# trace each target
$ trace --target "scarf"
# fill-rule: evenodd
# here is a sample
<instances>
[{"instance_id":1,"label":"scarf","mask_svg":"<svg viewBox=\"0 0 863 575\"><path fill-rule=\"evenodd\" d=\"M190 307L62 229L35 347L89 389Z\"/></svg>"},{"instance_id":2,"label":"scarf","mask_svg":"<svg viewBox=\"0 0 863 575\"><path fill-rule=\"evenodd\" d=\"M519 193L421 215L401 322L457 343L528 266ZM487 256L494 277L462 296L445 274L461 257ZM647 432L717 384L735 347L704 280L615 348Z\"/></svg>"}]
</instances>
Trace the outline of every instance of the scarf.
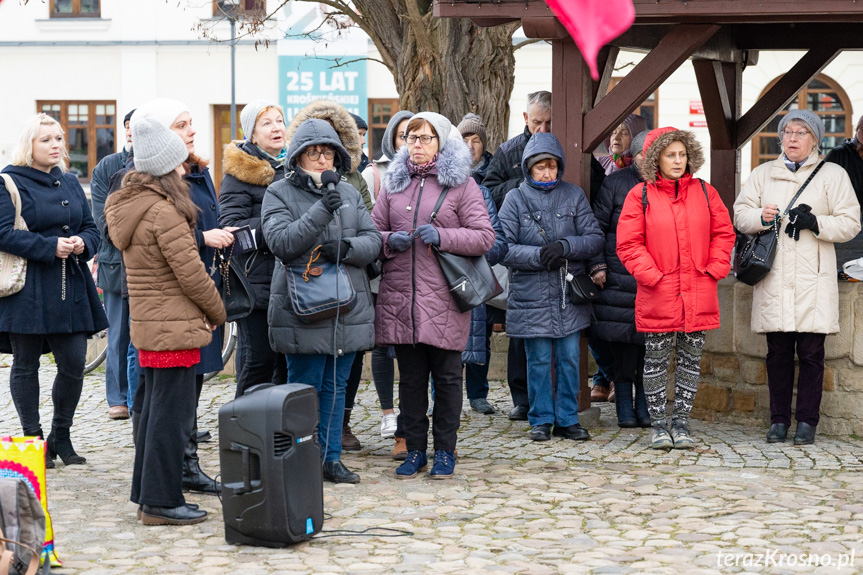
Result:
<instances>
[{"instance_id":1,"label":"scarf","mask_svg":"<svg viewBox=\"0 0 863 575\"><path fill-rule=\"evenodd\" d=\"M787 158L783 152L783 160L787 168L792 172L796 172L799 168L805 162L794 162Z\"/></svg>"},{"instance_id":2,"label":"scarf","mask_svg":"<svg viewBox=\"0 0 863 575\"><path fill-rule=\"evenodd\" d=\"M612 163L620 169L622 169L631 165L633 160L633 156L629 153L625 153L621 155L617 154L611 154Z\"/></svg>"},{"instance_id":3,"label":"scarf","mask_svg":"<svg viewBox=\"0 0 863 575\"><path fill-rule=\"evenodd\" d=\"M322 188L321 173L307 170L303 168L298 166L299 170L303 173L309 176L318 189Z\"/></svg>"},{"instance_id":4,"label":"scarf","mask_svg":"<svg viewBox=\"0 0 863 575\"><path fill-rule=\"evenodd\" d=\"M436 153L430 162L423 165L416 165L409 157L407 163L408 171L411 176L417 176L422 178L426 177L434 167L435 169L438 158L438 154Z\"/></svg>"},{"instance_id":5,"label":"scarf","mask_svg":"<svg viewBox=\"0 0 863 575\"><path fill-rule=\"evenodd\" d=\"M284 148L282 148L278 156L274 156L270 154L260 147L255 144L251 144L256 147L259 152L263 155L263 157L270 160L278 165L283 165L287 155L287 150Z\"/></svg>"},{"instance_id":6,"label":"scarf","mask_svg":"<svg viewBox=\"0 0 863 575\"><path fill-rule=\"evenodd\" d=\"M534 187L543 191L548 191L554 188L559 183L559 179L555 179L548 182L541 182L535 181L529 174L526 178L529 184Z\"/></svg>"}]
</instances>

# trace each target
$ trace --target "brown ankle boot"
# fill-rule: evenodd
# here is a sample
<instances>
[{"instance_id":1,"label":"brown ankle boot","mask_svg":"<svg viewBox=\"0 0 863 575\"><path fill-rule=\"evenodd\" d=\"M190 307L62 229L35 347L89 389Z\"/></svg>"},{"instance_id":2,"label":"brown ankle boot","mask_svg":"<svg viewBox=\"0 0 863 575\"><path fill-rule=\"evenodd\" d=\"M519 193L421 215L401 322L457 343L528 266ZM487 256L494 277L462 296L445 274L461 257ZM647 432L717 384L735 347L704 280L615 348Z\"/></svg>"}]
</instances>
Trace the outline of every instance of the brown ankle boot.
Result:
<instances>
[{"instance_id":1,"label":"brown ankle boot","mask_svg":"<svg viewBox=\"0 0 863 575\"><path fill-rule=\"evenodd\" d=\"M395 444L393 448L392 455L393 460L405 460L407 456L407 452L406 439L401 437L395 437Z\"/></svg>"},{"instance_id":2,"label":"brown ankle boot","mask_svg":"<svg viewBox=\"0 0 863 575\"><path fill-rule=\"evenodd\" d=\"M343 451L358 451L362 449L361 443L358 439L352 432L350 426L350 421L351 409L345 409L341 441Z\"/></svg>"}]
</instances>

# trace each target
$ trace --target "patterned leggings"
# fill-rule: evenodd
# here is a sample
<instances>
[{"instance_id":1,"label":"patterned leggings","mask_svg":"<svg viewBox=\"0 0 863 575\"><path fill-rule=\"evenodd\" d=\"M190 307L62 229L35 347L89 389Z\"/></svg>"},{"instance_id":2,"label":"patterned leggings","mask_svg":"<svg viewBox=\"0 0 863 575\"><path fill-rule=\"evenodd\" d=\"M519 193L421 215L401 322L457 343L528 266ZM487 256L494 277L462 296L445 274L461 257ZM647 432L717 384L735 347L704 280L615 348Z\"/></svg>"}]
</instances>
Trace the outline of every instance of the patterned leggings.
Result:
<instances>
[{"instance_id":1,"label":"patterned leggings","mask_svg":"<svg viewBox=\"0 0 863 575\"><path fill-rule=\"evenodd\" d=\"M666 415L668 367L673 344L676 334L677 338L676 350L677 360L675 379L675 393L672 416L673 420L678 420L685 423L691 410L698 386L700 371L700 361L705 338L705 330L691 333L680 332L656 333L645 333L644 385L651 421L665 423Z\"/></svg>"}]
</instances>

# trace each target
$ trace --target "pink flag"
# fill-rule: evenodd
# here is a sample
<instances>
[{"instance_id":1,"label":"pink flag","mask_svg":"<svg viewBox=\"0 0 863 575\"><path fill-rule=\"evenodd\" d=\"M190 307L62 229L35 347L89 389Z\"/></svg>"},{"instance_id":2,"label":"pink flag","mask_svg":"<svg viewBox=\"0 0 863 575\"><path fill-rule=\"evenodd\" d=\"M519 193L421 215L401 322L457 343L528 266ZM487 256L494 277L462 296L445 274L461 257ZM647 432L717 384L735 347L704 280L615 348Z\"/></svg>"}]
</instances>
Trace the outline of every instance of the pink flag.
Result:
<instances>
[{"instance_id":1,"label":"pink flag","mask_svg":"<svg viewBox=\"0 0 863 575\"><path fill-rule=\"evenodd\" d=\"M631 0L546 0L547 5L571 35L589 67L594 81L599 79L596 60L599 50L608 42L619 36L631 26L635 18L635 10Z\"/></svg>"}]
</instances>

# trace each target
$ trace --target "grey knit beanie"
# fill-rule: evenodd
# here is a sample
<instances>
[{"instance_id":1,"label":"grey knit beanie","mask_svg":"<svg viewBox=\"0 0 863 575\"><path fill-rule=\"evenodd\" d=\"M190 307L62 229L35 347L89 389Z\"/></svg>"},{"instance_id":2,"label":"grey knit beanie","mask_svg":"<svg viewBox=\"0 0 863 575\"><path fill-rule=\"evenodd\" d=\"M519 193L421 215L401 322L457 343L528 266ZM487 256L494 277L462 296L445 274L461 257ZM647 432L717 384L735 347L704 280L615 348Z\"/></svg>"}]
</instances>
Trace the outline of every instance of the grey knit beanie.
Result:
<instances>
[{"instance_id":1,"label":"grey knit beanie","mask_svg":"<svg viewBox=\"0 0 863 575\"><path fill-rule=\"evenodd\" d=\"M558 157L551 153L543 152L532 156L527 159L527 166L529 171L535 164L547 159L553 159L557 162L559 167L560 161Z\"/></svg>"},{"instance_id":2,"label":"grey knit beanie","mask_svg":"<svg viewBox=\"0 0 863 575\"><path fill-rule=\"evenodd\" d=\"M156 119L157 118L148 118L138 119L132 123L131 129L134 152L134 165L136 170L155 176L162 176L174 170L184 162L189 155L187 148L180 136L173 132Z\"/></svg>"},{"instance_id":3,"label":"grey knit beanie","mask_svg":"<svg viewBox=\"0 0 863 575\"><path fill-rule=\"evenodd\" d=\"M190 111L188 106L180 101L168 98L157 98L146 103L136 109L130 120L131 125L145 118L153 118L160 122L165 128L170 128L181 114Z\"/></svg>"},{"instance_id":4,"label":"grey knit beanie","mask_svg":"<svg viewBox=\"0 0 863 575\"><path fill-rule=\"evenodd\" d=\"M257 119L260 113L264 110L271 107L277 108L284 116L282 109L278 104L267 100L254 100L245 106L240 113L241 126L245 139L251 141Z\"/></svg>"},{"instance_id":5,"label":"grey knit beanie","mask_svg":"<svg viewBox=\"0 0 863 575\"><path fill-rule=\"evenodd\" d=\"M463 138L470 134L476 134L480 139L485 151L487 148L487 131L480 117L476 114L472 113L467 113L458 125L458 130Z\"/></svg>"},{"instance_id":6,"label":"grey knit beanie","mask_svg":"<svg viewBox=\"0 0 863 575\"><path fill-rule=\"evenodd\" d=\"M632 138L630 146L630 150L633 157L639 153L644 151L644 144L648 131L644 130L639 133Z\"/></svg>"},{"instance_id":7,"label":"grey knit beanie","mask_svg":"<svg viewBox=\"0 0 863 575\"><path fill-rule=\"evenodd\" d=\"M816 148L820 148L820 143L823 138L825 130L823 123L818 115L810 110L806 109L791 110L781 118L778 129L780 138L786 126L793 120L806 124L813 133L815 137L815 142Z\"/></svg>"},{"instance_id":8,"label":"grey knit beanie","mask_svg":"<svg viewBox=\"0 0 863 575\"><path fill-rule=\"evenodd\" d=\"M413 116L412 120L418 119L422 119L431 124L438 138L439 146L439 151L442 151L450 134L452 126L451 122L444 116L440 114L432 112L422 112Z\"/></svg>"}]
</instances>

